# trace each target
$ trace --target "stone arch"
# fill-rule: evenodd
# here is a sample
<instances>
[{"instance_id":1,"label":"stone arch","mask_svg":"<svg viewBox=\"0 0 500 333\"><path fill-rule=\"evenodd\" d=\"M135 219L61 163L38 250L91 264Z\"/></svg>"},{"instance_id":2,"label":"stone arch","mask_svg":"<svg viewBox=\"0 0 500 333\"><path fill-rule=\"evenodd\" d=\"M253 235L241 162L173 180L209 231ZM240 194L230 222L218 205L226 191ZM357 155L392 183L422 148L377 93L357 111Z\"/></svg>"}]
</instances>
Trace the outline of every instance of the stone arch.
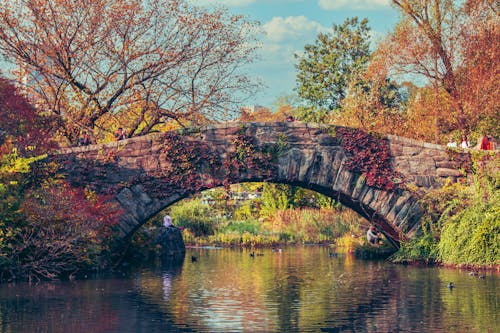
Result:
<instances>
[{"instance_id":1,"label":"stone arch","mask_svg":"<svg viewBox=\"0 0 500 333\"><path fill-rule=\"evenodd\" d=\"M144 223L166 207L197 192L224 185L247 182L273 182L300 186L334 198L378 226L381 231L397 245L399 241L409 238L419 230L422 211L413 192L402 186L386 189L368 184L368 178L360 172L353 171L352 162L353 152L347 149L338 134L343 128L295 122L291 123L233 123L188 130L154 134L101 145L62 149L49 157L58 161L68 180L76 186L89 186L98 192L110 195L123 212L118 228L122 238L128 237ZM391 137L379 139L389 144L392 166L407 182L422 188L440 186L444 178L461 175L453 168L452 160L440 146L421 143L402 138ZM412 168L411 158L416 160L428 169ZM425 178L424 186L418 183Z\"/></svg>"}]
</instances>

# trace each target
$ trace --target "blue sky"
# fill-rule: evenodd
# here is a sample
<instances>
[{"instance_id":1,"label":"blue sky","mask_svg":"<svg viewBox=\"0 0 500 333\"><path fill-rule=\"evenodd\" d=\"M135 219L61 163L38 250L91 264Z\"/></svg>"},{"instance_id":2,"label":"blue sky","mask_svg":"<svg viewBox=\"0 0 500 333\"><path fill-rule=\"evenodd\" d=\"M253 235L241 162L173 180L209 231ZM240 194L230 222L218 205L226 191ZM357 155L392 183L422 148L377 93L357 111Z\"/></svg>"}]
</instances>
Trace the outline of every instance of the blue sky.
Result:
<instances>
[{"instance_id":1,"label":"blue sky","mask_svg":"<svg viewBox=\"0 0 500 333\"><path fill-rule=\"evenodd\" d=\"M277 98L292 94L295 86L295 62L294 53L301 52L306 44L313 43L318 33L331 30L332 24L342 24L347 17L368 18L374 41L379 39L392 29L399 19L399 13L390 4L391 0L191 0L198 5L207 6L221 6L226 7L234 14L241 14L252 20L259 21L265 34L261 37L262 47L258 54L259 59L249 67L249 71L263 82L265 86L248 104L262 105L273 109Z\"/></svg>"}]
</instances>

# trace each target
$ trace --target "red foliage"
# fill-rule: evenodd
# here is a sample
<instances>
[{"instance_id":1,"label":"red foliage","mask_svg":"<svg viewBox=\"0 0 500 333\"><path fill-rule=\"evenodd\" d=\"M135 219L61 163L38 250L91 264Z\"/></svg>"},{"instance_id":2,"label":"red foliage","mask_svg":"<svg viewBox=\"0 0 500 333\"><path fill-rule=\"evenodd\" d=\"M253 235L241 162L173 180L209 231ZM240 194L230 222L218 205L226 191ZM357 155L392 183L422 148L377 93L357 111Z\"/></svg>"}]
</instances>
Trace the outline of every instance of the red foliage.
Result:
<instances>
[{"instance_id":1,"label":"red foliage","mask_svg":"<svg viewBox=\"0 0 500 333\"><path fill-rule=\"evenodd\" d=\"M372 135L358 129L339 127L336 132L340 135L342 145L351 155L346 165L350 171L362 173L366 178L366 185L389 191L395 189L399 186L395 181L396 178L402 179L402 175L395 172L392 167L391 158L391 154L388 142L384 139L379 139Z\"/></svg>"},{"instance_id":2,"label":"red foliage","mask_svg":"<svg viewBox=\"0 0 500 333\"><path fill-rule=\"evenodd\" d=\"M15 246L13 246L11 258L15 264L13 268L14 276L23 277L30 279L53 279L83 270L96 268L98 259L104 251L108 249L112 235L112 227L117 223L120 211L108 202L107 198L88 193L79 188L74 188L64 181L46 181L38 188L27 191L21 209L25 216L26 224L19 232ZM102 260L101 265L106 263Z\"/></svg>"},{"instance_id":3,"label":"red foliage","mask_svg":"<svg viewBox=\"0 0 500 333\"><path fill-rule=\"evenodd\" d=\"M40 116L32 105L19 92L16 87L7 81L6 79L0 78L0 147L8 137L22 155L30 151L39 152L54 145L50 133L53 122L51 118Z\"/></svg>"},{"instance_id":4,"label":"red foliage","mask_svg":"<svg viewBox=\"0 0 500 333\"><path fill-rule=\"evenodd\" d=\"M223 161L218 152L204 142L194 141L175 132L167 132L164 137L162 144L163 148L160 154L165 156L163 171L165 177L162 183L152 181L148 183L150 190L156 193L189 192L194 193L209 188L220 186L228 187L232 183L240 181L241 174L247 172L267 178L271 177L273 172L276 168L271 167L273 159L271 154L259 151L253 143L253 138L240 133L227 150ZM142 183L148 182L147 176L140 179Z\"/></svg>"},{"instance_id":5,"label":"red foliage","mask_svg":"<svg viewBox=\"0 0 500 333\"><path fill-rule=\"evenodd\" d=\"M221 164L217 155L209 146L204 143L186 140L182 135L174 132L167 132L163 140L163 148L161 153L165 156L167 165L164 169L165 175L169 175L165 182L170 191L176 189L183 190L188 189L188 191L197 192L207 186L208 180L205 178L210 176ZM164 192L166 188L159 188L156 190ZM212 177L212 183L216 181Z\"/></svg>"},{"instance_id":6,"label":"red foliage","mask_svg":"<svg viewBox=\"0 0 500 333\"><path fill-rule=\"evenodd\" d=\"M66 181L54 181L43 184L40 188L28 192L21 208L27 216L27 221L39 224L47 223L52 224L56 221L60 221L66 224L72 224L73 228L81 229L82 232L88 232L95 233L95 241L99 241L111 235L111 227L118 223L118 217L120 212L109 202L109 198L86 192L84 189L72 187Z\"/></svg>"}]
</instances>

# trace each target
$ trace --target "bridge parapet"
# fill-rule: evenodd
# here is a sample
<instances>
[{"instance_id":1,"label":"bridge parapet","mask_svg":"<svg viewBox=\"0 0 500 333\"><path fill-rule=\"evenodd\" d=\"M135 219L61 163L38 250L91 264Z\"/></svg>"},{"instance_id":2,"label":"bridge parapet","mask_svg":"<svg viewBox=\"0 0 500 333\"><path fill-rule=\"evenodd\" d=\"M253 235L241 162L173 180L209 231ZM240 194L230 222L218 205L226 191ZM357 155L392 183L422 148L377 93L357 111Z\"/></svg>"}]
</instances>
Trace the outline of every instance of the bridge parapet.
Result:
<instances>
[{"instance_id":1,"label":"bridge parapet","mask_svg":"<svg viewBox=\"0 0 500 333\"><path fill-rule=\"evenodd\" d=\"M435 144L423 142L407 138L390 135L387 136L393 158L393 163L395 170L405 175L407 181L418 187L427 189L441 187L448 178L454 181L467 177L468 172L470 172L472 167L470 156L467 152L452 151L443 146Z\"/></svg>"}]
</instances>

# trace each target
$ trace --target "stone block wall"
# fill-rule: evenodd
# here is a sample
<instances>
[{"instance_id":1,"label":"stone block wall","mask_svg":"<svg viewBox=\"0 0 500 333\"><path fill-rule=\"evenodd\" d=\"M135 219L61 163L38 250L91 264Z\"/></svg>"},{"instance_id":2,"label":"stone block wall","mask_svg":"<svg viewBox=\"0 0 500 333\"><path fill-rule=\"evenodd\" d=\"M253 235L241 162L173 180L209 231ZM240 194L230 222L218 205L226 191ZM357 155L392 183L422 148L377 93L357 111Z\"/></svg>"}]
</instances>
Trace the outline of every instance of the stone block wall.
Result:
<instances>
[{"instance_id":1,"label":"stone block wall","mask_svg":"<svg viewBox=\"0 0 500 333\"><path fill-rule=\"evenodd\" d=\"M443 146L429 143L422 142L406 138L389 135L388 138L393 159L393 163L395 170L403 174L407 183L410 183L422 188L437 188L443 185L448 178L454 181L467 178L467 173L472 167L468 152L452 152Z\"/></svg>"}]
</instances>

